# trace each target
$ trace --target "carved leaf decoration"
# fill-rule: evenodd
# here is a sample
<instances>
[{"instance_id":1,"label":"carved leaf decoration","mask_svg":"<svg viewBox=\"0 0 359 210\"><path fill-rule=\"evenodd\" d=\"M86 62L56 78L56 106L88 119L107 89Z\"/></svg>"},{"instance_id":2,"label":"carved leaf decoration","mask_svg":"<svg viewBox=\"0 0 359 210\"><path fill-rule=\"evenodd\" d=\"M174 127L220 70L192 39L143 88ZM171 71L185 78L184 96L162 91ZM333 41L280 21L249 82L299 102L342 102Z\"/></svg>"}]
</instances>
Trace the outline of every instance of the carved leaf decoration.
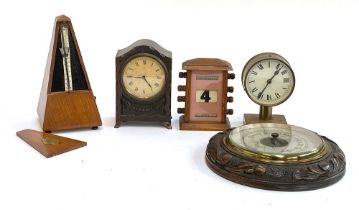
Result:
<instances>
[{"instance_id":1,"label":"carved leaf decoration","mask_svg":"<svg viewBox=\"0 0 359 210\"><path fill-rule=\"evenodd\" d=\"M296 170L293 174L294 179L297 180L314 180L318 178L319 176L319 175L315 173L308 170Z\"/></svg>"},{"instance_id":2,"label":"carved leaf decoration","mask_svg":"<svg viewBox=\"0 0 359 210\"><path fill-rule=\"evenodd\" d=\"M239 165L228 167L226 167L227 170L232 172L239 173L254 174L258 175L262 175L266 173L266 168L261 165L251 164L239 164Z\"/></svg>"},{"instance_id":3,"label":"carved leaf decoration","mask_svg":"<svg viewBox=\"0 0 359 210\"><path fill-rule=\"evenodd\" d=\"M314 166L313 165L306 168L307 169L296 170L293 174L294 179L299 180L313 180L317 179L321 177L327 176L330 174L335 173L341 170L345 167L345 158L342 154L338 153L335 153L331 159L328 162L320 163Z\"/></svg>"},{"instance_id":4,"label":"carved leaf decoration","mask_svg":"<svg viewBox=\"0 0 359 210\"><path fill-rule=\"evenodd\" d=\"M232 155L228 154L223 154L225 155L220 154L220 152L217 152L219 151L213 149L209 149L207 152L209 157L210 158L212 162L216 162L222 165L224 165L228 163L232 158Z\"/></svg>"}]
</instances>

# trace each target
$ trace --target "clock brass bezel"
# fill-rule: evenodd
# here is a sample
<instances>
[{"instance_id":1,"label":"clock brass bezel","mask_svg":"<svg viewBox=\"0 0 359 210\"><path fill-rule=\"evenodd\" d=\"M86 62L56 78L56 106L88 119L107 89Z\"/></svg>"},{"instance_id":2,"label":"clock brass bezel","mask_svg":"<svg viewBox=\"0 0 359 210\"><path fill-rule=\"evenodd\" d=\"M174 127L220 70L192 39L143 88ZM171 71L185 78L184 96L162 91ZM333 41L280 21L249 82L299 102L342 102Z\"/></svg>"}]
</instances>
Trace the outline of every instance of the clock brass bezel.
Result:
<instances>
[{"instance_id":1,"label":"clock brass bezel","mask_svg":"<svg viewBox=\"0 0 359 210\"><path fill-rule=\"evenodd\" d=\"M168 82L168 71L161 59L154 55L149 53L137 53L127 58L124 63L120 71L121 72L120 77L120 84L124 94L125 95L129 98L138 102L146 102L150 103L158 99L164 95L166 87L166 85ZM139 57L149 57L155 60L161 65L164 70L165 74L164 83L161 90L155 95L154 95L151 97L144 99L146 98L140 98L135 96L128 92L128 90L126 89L123 81L124 69L130 61Z\"/></svg>"},{"instance_id":2,"label":"clock brass bezel","mask_svg":"<svg viewBox=\"0 0 359 210\"><path fill-rule=\"evenodd\" d=\"M291 66L287 60L285 58L278 54L271 52L266 52L255 55L250 59L249 59L245 65L242 71L241 79L242 81L242 85L248 97L255 103L261 106L269 106L271 107L279 105L283 103L289 99L293 92L295 88L295 83L296 83L294 71L293 71ZM264 104L257 101L252 98L251 93L250 95L246 86L246 82L248 75L248 74L252 68L254 66L258 63L262 62L264 60L275 60L283 63L287 66L293 77L293 85L292 89L288 95L287 97L286 97L282 100L276 103L268 104Z\"/></svg>"}]
</instances>

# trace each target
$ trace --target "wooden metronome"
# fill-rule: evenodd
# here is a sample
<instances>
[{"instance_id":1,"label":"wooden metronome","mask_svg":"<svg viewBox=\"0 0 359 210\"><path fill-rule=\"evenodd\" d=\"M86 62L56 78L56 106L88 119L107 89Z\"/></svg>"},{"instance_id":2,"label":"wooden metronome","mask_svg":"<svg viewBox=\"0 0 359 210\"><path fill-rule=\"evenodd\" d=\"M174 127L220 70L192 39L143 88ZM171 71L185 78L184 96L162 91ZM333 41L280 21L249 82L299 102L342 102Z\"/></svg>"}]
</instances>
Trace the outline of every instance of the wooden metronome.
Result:
<instances>
[{"instance_id":1,"label":"wooden metronome","mask_svg":"<svg viewBox=\"0 0 359 210\"><path fill-rule=\"evenodd\" d=\"M89 81L76 38L70 18L63 15L56 17L53 32L43 83L37 110L41 126L44 131L48 132L52 131L79 128L96 128L102 125L101 119Z\"/></svg>"},{"instance_id":2,"label":"wooden metronome","mask_svg":"<svg viewBox=\"0 0 359 210\"><path fill-rule=\"evenodd\" d=\"M226 114L233 115L233 109L227 109L227 102L233 102L233 97L227 97L227 92L233 92L233 87L228 87L228 79L234 79L235 75L227 72L233 69L232 68L231 64L223 60L214 58L198 58L183 62L182 68L187 72L180 72L179 77L182 78L186 78L186 86L181 85L177 87L179 91L185 91L185 96L178 96L178 102L185 102L185 108L180 108L176 111L179 113L183 113L184 115L180 117L180 130L216 130L222 131L231 127Z\"/></svg>"}]
</instances>

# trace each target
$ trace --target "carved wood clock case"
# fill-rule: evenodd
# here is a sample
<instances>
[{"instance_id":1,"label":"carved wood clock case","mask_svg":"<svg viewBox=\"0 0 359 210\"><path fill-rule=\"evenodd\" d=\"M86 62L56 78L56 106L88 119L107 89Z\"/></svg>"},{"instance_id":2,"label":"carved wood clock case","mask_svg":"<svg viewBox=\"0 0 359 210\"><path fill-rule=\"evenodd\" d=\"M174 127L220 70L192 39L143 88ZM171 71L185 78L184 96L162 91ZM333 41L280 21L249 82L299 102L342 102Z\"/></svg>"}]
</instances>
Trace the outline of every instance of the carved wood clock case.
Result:
<instances>
[{"instance_id":1,"label":"carved wood clock case","mask_svg":"<svg viewBox=\"0 0 359 210\"><path fill-rule=\"evenodd\" d=\"M137 41L128 47L118 51L116 58L116 121L115 128L118 128L123 122L132 121L147 121L160 122L167 128L171 128L171 82L172 60L172 53L151 40L144 39Z\"/></svg>"}]
</instances>

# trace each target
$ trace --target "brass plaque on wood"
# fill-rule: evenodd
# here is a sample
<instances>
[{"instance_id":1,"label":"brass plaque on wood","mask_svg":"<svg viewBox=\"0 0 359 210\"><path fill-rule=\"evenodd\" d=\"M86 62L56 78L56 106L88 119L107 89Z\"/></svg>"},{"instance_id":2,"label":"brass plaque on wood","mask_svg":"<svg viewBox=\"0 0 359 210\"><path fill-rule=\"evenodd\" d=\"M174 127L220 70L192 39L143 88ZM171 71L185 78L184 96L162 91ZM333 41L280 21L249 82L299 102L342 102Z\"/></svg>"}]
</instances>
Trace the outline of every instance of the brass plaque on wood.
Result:
<instances>
[{"instance_id":1,"label":"brass plaque on wood","mask_svg":"<svg viewBox=\"0 0 359 210\"><path fill-rule=\"evenodd\" d=\"M86 142L51 134L37 131L28 129L20 131L19 131L15 134L22 139L32 147L43 155L48 158L57 155L73 150L86 146L87 144Z\"/></svg>"}]
</instances>

